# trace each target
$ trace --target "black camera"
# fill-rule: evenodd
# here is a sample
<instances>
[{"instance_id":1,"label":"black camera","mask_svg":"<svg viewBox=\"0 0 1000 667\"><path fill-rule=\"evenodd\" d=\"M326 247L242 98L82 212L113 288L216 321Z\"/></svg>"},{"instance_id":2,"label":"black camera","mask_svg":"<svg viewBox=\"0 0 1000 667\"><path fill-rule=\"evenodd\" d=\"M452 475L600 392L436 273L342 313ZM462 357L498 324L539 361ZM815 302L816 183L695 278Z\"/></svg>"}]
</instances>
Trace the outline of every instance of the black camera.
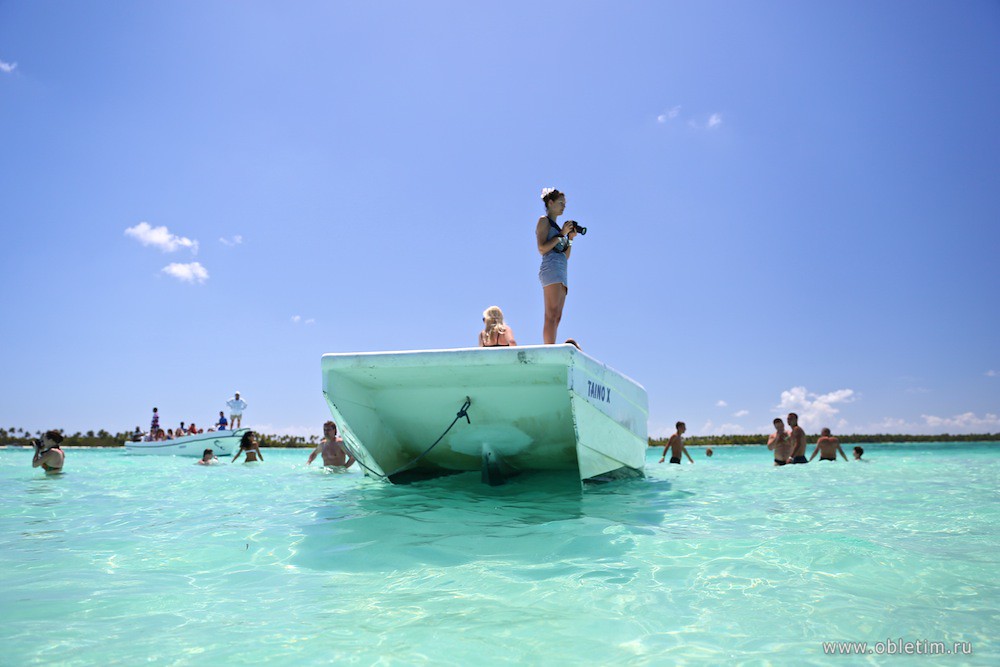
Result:
<instances>
[{"instance_id":1,"label":"black camera","mask_svg":"<svg viewBox=\"0 0 1000 667\"><path fill-rule=\"evenodd\" d=\"M587 228L580 225L574 220L570 221L573 227L573 231L580 235L586 235L587 231Z\"/></svg>"}]
</instances>

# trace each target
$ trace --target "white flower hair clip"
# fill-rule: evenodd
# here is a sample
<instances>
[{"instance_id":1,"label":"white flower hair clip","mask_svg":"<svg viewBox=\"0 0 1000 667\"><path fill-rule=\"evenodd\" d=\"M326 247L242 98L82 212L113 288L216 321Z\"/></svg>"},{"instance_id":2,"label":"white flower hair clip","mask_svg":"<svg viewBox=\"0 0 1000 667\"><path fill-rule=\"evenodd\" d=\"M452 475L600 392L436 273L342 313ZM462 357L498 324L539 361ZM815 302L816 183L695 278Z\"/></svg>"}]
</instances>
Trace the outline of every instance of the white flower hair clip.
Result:
<instances>
[{"instance_id":1,"label":"white flower hair clip","mask_svg":"<svg viewBox=\"0 0 1000 667\"><path fill-rule=\"evenodd\" d=\"M541 198L544 200L545 197L551 193L556 191L556 188L543 188L541 191Z\"/></svg>"}]
</instances>

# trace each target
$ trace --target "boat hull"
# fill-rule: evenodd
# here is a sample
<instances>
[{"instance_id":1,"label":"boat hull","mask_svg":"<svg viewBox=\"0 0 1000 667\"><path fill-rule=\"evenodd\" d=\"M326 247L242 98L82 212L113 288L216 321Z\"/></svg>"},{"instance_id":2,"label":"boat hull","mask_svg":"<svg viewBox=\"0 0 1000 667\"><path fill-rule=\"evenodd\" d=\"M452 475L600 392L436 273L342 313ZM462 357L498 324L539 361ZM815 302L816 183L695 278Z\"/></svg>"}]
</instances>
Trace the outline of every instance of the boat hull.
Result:
<instances>
[{"instance_id":1,"label":"boat hull","mask_svg":"<svg viewBox=\"0 0 1000 667\"><path fill-rule=\"evenodd\" d=\"M634 381L568 345L323 355L322 366L324 394L345 441L369 476L399 481L405 477L482 470L485 480L498 470L504 476L526 470L573 470L584 480L620 475L641 476L647 444L648 401L645 390ZM467 398L467 418L459 418L443 436Z\"/></svg>"},{"instance_id":2,"label":"boat hull","mask_svg":"<svg viewBox=\"0 0 1000 667\"><path fill-rule=\"evenodd\" d=\"M217 431L181 437L172 440L148 442L125 442L125 451L131 455L169 455L202 458L205 449L212 449L215 456L226 456L233 455L238 450L242 436L250 429L242 428L235 431Z\"/></svg>"}]
</instances>

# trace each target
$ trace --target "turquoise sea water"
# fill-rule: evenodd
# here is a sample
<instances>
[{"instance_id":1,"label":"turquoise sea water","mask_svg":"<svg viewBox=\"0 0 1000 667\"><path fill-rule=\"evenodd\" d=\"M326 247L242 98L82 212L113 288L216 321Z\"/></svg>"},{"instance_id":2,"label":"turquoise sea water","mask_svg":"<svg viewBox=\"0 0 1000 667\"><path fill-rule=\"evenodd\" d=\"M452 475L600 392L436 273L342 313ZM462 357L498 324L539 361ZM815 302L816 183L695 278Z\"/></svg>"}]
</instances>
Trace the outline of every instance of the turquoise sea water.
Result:
<instances>
[{"instance_id":1,"label":"turquoise sea water","mask_svg":"<svg viewBox=\"0 0 1000 667\"><path fill-rule=\"evenodd\" d=\"M49 477L30 467L31 450L0 448L0 665L158 664L162 665L355 663L360 664L710 664L746 660L777 664L882 662L885 658L825 657L823 641L966 641L973 654L922 659L935 664L997 664L1000 615L1000 448L993 444L865 446L870 463L818 463L774 469L765 447L717 447L711 459L692 447L696 465L659 465L659 450L647 453L647 479L579 490L573 479L557 476L521 477L498 489L481 485L475 473L407 486L386 486L356 473L332 474L305 465L305 450L265 450L265 463L196 467L193 459L129 456L117 450L69 450L65 474Z\"/></svg>"}]
</instances>

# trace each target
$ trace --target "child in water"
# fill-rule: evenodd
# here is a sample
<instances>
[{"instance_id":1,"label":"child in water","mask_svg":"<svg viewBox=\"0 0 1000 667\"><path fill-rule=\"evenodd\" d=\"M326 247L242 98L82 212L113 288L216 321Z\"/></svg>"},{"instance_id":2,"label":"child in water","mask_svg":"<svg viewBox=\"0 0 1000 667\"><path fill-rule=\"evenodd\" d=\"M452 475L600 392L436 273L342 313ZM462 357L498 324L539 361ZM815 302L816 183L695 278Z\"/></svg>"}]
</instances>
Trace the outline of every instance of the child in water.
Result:
<instances>
[{"instance_id":1,"label":"child in water","mask_svg":"<svg viewBox=\"0 0 1000 667\"><path fill-rule=\"evenodd\" d=\"M245 454L245 462L248 463L252 462L263 461L262 454L257 440L253 431L249 431L242 437L239 450L233 458L231 462L235 462L242 452Z\"/></svg>"}]
</instances>

